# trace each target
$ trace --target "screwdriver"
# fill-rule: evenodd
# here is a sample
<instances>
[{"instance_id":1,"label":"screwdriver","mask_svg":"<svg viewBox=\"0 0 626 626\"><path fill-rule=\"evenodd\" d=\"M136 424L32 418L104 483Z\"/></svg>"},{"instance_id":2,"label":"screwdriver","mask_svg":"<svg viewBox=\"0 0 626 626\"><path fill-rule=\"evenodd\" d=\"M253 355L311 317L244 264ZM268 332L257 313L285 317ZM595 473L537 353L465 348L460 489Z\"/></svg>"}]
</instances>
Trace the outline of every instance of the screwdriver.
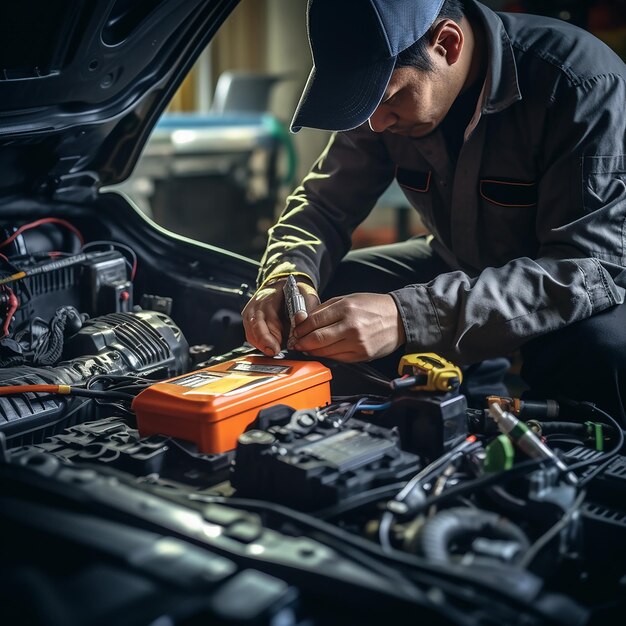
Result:
<instances>
[{"instance_id":1,"label":"screwdriver","mask_svg":"<svg viewBox=\"0 0 626 626\"><path fill-rule=\"evenodd\" d=\"M577 477L557 455L554 451L544 444L526 424L507 411L504 411L497 402L492 402L489 407L489 414L496 423L501 432L509 436L520 449L531 458L551 460L564 475L566 482L572 485L576 485L578 481Z\"/></svg>"}]
</instances>

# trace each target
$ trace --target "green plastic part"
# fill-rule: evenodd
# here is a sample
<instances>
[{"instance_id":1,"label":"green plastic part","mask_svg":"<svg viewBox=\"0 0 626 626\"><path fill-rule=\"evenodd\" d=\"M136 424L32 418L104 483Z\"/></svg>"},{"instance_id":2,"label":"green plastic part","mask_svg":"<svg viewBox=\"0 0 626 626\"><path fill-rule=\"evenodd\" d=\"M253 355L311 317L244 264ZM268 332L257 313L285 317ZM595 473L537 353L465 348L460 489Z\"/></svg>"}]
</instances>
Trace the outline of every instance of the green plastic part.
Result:
<instances>
[{"instance_id":1,"label":"green plastic part","mask_svg":"<svg viewBox=\"0 0 626 626\"><path fill-rule=\"evenodd\" d=\"M604 443L603 428L601 423L594 423L595 437L595 443L597 451L604 451Z\"/></svg>"},{"instance_id":2,"label":"green plastic part","mask_svg":"<svg viewBox=\"0 0 626 626\"><path fill-rule=\"evenodd\" d=\"M588 437L594 440L595 446L596 451L604 452L604 432L602 423L589 421L584 424L587 428Z\"/></svg>"},{"instance_id":3,"label":"green plastic part","mask_svg":"<svg viewBox=\"0 0 626 626\"><path fill-rule=\"evenodd\" d=\"M486 454L483 466L485 472L492 473L501 472L512 468L514 460L515 451L512 443L508 436L501 434L486 446L485 451Z\"/></svg>"}]
</instances>

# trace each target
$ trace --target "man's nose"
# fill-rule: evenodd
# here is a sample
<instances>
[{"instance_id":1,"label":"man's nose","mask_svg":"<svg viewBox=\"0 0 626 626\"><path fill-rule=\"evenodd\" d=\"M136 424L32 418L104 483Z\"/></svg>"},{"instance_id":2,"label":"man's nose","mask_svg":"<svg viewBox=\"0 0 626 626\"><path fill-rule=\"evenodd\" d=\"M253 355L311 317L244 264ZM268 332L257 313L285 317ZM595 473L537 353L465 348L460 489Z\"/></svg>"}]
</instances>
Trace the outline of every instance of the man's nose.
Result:
<instances>
[{"instance_id":1,"label":"man's nose","mask_svg":"<svg viewBox=\"0 0 626 626\"><path fill-rule=\"evenodd\" d=\"M375 132L382 132L394 125L397 120L397 116L389 110L389 108L384 105L379 105L370 117L368 121L370 128Z\"/></svg>"}]
</instances>

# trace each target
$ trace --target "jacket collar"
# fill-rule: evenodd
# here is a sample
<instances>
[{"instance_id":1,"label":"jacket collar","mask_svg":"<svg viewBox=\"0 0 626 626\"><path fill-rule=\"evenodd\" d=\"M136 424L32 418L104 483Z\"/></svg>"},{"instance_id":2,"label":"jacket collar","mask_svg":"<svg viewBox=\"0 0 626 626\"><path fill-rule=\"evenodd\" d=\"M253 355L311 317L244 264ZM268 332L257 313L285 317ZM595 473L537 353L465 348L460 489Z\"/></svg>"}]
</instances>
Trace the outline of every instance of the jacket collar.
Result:
<instances>
[{"instance_id":1,"label":"jacket collar","mask_svg":"<svg viewBox=\"0 0 626 626\"><path fill-rule=\"evenodd\" d=\"M465 6L470 9L469 13L478 17L484 27L487 43L488 67L485 88L486 95L483 101L481 113L485 114L497 113L523 98L519 88L517 70L512 44L501 20L495 12L475 0L469 0Z\"/></svg>"}]
</instances>

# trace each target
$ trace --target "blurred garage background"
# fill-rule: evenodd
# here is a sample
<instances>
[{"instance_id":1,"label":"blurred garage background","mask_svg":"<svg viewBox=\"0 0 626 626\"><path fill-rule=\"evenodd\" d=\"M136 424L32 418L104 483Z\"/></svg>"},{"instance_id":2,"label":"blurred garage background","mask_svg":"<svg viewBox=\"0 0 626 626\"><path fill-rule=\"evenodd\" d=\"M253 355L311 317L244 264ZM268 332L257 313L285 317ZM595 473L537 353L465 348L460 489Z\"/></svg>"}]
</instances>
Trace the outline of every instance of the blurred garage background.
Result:
<instances>
[{"instance_id":1,"label":"blurred garage background","mask_svg":"<svg viewBox=\"0 0 626 626\"><path fill-rule=\"evenodd\" d=\"M153 134L132 177L120 187L147 215L169 230L258 259L264 247L267 230L283 207L285 197L307 171L328 140L328 133L306 129L295 135L288 133L288 125L311 66L305 23L306 0L242 0L188 75ZM573 22L595 33L626 59L626 0L485 0L486 4L498 10L514 10L553 16ZM422 231L417 215L408 209L398 188L392 184L370 216L354 235L354 246L360 246L391 242Z\"/></svg>"}]
</instances>

